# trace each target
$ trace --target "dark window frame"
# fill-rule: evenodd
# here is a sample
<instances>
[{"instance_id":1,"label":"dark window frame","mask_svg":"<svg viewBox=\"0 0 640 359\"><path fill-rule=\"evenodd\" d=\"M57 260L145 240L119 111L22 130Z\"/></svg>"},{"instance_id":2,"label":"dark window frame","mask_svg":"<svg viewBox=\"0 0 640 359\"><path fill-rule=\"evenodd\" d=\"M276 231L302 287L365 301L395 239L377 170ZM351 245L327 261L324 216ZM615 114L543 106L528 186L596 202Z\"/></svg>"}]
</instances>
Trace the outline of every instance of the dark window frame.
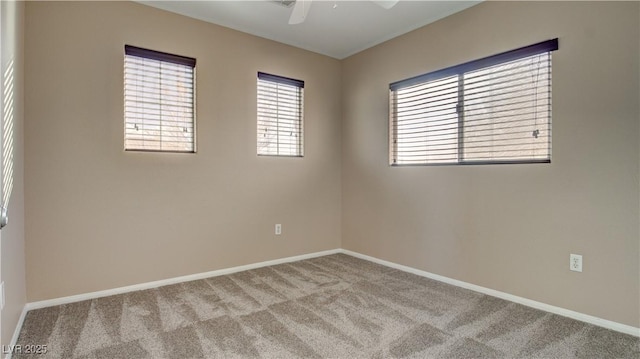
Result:
<instances>
[{"instance_id":1,"label":"dark window frame","mask_svg":"<svg viewBox=\"0 0 640 359\"><path fill-rule=\"evenodd\" d=\"M304 81L282 76L275 75L263 72L257 72L257 141L256 145L257 155L261 157L287 157L300 158L304 157L304 91L305 83ZM271 82L280 85L286 85L299 89L296 95L298 100L297 107L298 119L297 117L296 148L296 154L280 154L280 144L276 144L276 153L261 153L260 143L259 139L261 126L260 118L261 110L260 95L260 85L261 81ZM276 130L276 136L279 140L280 131ZM278 124L281 121L279 117L275 119ZM281 105L278 103L278 107Z\"/></svg>"},{"instance_id":2,"label":"dark window frame","mask_svg":"<svg viewBox=\"0 0 640 359\"><path fill-rule=\"evenodd\" d=\"M390 100L389 133L389 162L391 166L439 166L462 165L493 164L545 163L551 163L551 148L549 147L549 159L495 160L465 160L459 155L458 160L449 162L429 162L410 164L398 164L394 156L397 152L395 138L396 132L392 129L395 118L393 104L398 90L416 85L424 84L450 77L456 76L460 79L466 73L487 68L504 63L558 50L558 39L556 38L501 53L413 77L399 81L394 82L389 85ZM462 136L464 124L464 99L460 97L456 110L458 117L458 137ZM464 90L464 85L461 80L458 85L459 98ZM459 142L456 146L459 152L464 151ZM549 105L549 111L551 110L551 105ZM549 113L549 122L551 114Z\"/></svg>"},{"instance_id":3,"label":"dark window frame","mask_svg":"<svg viewBox=\"0 0 640 359\"><path fill-rule=\"evenodd\" d=\"M191 94L192 98L190 103L191 107L191 134L190 143L192 148L188 150L160 149L155 149L131 147L127 147L127 124L129 124L127 116L127 107L126 103L127 97L127 93L125 89L124 124L124 150L127 152L151 152L174 153L196 153L197 148L196 112L196 59L189 57L137 47L130 45L124 45L125 55L125 72L124 85L127 86L126 71L127 67L126 63L127 57L134 57L162 62L176 65L180 65L192 68L191 77ZM158 103L161 107L163 102L159 99ZM158 121L162 124L162 118ZM162 133L158 136L162 137Z\"/></svg>"}]
</instances>

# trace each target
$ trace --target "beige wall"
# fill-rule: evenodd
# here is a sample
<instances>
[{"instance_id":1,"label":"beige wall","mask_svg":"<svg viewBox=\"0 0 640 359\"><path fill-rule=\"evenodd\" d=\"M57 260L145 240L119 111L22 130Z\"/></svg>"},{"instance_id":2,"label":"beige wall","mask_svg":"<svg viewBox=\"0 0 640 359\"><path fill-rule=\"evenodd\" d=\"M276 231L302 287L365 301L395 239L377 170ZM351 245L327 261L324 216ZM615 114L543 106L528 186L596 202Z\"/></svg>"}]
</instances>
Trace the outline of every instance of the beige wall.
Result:
<instances>
[{"instance_id":1,"label":"beige wall","mask_svg":"<svg viewBox=\"0 0 640 359\"><path fill-rule=\"evenodd\" d=\"M343 220L342 247L348 249L475 284L633 326L640 327L639 210L639 43L639 3L490 2L479 5L346 59L343 63ZM560 49L553 53L553 155L551 164L424 167L388 167L387 143L388 83L555 37L559 38ZM569 272L569 253L583 254L584 273Z\"/></svg>"},{"instance_id":2,"label":"beige wall","mask_svg":"<svg viewBox=\"0 0 640 359\"><path fill-rule=\"evenodd\" d=\"M639 3L487 2L341 61L133 3L30 3L26 4L25 93L25 182L28 298L31 302L340 247L509 293L626 324L640 327L639 208L640 138ZM554 37L560 37L560 50L553 53L553 163L542 165L419 167L389 168L387 146L388 83ZM122 152L122 64L124 43L197 57L198 154L174 154L128 153ZM258 70L305 80L305 159L259 158L255 155L255 75ZM568 271L568 253L584 255L584 273ZM273 224L283 223L283 236L273 236Z\"/></svg>"},{"instance_id":3,"label":"beige wall","mask_svg":"<svg viewBox=\"0 0 640 359\"><path fill-rule=\"evenodd\" d=\"M13 144L11 151L5 151L6 157L14 160L7 162L5 168L12 168L13 189L8 204L9 223L0 233L0 278L5 284L5 306L1 314L1 345L9 345L26 300L25 261L24 244L25 240L24 229L24 201L23 168L24 164L23 143L23 50L24 4L20 2L8 1L0 1L2 45L1 52L2 87L3 99L1 106L2 110L3 128L7 129L6 133L13 133L12 140ZM13 87L13 91L7 89Z\"/></svg>"},{"instance_id":4,"label":"beige wall","mask_svg":"<svg viewBox=\"0 0 640 359\"><path fill-rule=\"evenodd\" d=\"M337 60L192 19L129 2L28 2L26 6L25 95L27 99L25 129L26 238L28 301L35 301L89 292L340 247L341 225L341 99L340 64ZM124 153L123 147L123 56L125 43L197 58L197 154ZM305 158L269 158L256 156L256 73L260 71L305 80ZM283 235L274 237L274 224L283 224Z\"/></svg>"}]
</instances>

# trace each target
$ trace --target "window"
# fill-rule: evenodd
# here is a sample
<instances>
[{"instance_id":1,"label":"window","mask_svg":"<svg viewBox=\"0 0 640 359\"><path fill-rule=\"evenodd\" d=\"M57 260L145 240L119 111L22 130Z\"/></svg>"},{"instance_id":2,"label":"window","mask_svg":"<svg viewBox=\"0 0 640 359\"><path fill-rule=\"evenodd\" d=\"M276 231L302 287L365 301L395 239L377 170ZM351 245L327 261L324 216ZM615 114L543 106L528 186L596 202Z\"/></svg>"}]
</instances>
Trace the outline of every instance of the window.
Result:
<instances>
[{"instance_id":1,"label":"window","mask_svg":"<svg viewBox=\"0 0 640 359\"><path fill-rule=\"evenodd\" d=\"M124 66L125 122L125 150L180 152L195 152L195 117L194 113L195 97L195 59L126 45Z\"/></svg>"},{"instance_id":2,"label":"window","mask_svg":"<svg viewBox=\"0 0 640 359\"><path fill-rule=\"evenodd\" d=\"M303 157L303 102L304 82L288 78L258 72L257 85L257 155L285 156Z\"/></svg>"},{"instance_id":3,"label":"window","mask_svg":"<svg viewBox=\"0 0 640 359\"><path fill-rule=\"evenodd\" d=\"M558 50L558 40L554 39L390 84L390 165L512 163L531 163L550 162L551 154L551 51Z\"/></svg>"}]
</instances>

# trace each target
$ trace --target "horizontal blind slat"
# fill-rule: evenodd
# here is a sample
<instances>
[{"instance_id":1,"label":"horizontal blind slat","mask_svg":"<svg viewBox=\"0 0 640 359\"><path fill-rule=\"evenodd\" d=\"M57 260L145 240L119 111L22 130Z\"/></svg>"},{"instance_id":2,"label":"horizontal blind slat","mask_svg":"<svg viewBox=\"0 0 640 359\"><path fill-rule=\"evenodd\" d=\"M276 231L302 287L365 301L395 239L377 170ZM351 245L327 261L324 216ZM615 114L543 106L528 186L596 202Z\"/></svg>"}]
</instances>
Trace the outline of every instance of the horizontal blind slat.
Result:
<instances>
[{"instance_id":1,"label":"horizontal blind slat","mask_svg":"<svg viewBox=\"0 0 640 359\"><path fill-rule=\"evenodd\" d=\"M303 135L302 130L302 112L303 90L304 83L300 81L266 74L259 72L257 82L257 149L258 155L292 156L302 156Z\"/></svg>"},{"instance_id":2,"label":"horizontal blind slat","mask_svg":"<svg viewBox=\"0 0 640 359\"><path fill-rule=\"evenodd\" d=\"M194 152L195 129L194 118L194 78L193 67L189 64L195 65L195 61L175 55L165 54L168 61L187 61L183 63L176 63L130 55L125 55L124 85L125 99L125 149L133 150Z\"/></svg>"},{"instance_id":3,"label":"horizontal blind slat","mask_svg":"<svg viewBox=\"0 0 640 359\"><path fill-rule=\"evenodd\" d=\"M455 75L421 83L413 81L412 85L400 88L391 86L389 102L390 128L392 139L390 146L390 160L392 164L412 164L476 162L550 160L551 138L551 60L550 51Z\"/></svg>"}]
</instances>

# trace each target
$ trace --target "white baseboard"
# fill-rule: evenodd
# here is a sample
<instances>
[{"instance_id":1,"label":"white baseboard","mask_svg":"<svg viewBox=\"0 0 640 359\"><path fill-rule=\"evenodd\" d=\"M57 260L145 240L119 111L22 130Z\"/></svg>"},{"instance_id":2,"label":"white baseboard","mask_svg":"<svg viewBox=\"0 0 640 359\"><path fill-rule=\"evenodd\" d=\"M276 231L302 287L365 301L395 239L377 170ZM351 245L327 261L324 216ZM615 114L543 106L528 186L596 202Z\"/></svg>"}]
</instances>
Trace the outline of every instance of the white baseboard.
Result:
<instances>
[{"instance_id":1,"label":"white baseboard","mask_svg":"<svg viewBox=\"0 0 640 359\"><path fill-rule=\"evenodd\" d=\"M27 303L25 307L27 311L30 310L77 302L108 296L153 288L212 277L234 273L243 271L253 269L318 257L333 254L340 253L342 249L334 249L323 251L300 255L239 266L195 274L171 278L150 282L143 283L122 287L70 296L35 302Z\"/></svg>"},{"instance_id":2,"label":"white baseboard","mask_svg":"<svg viewBox=\"0 0 640 359\"><path fill-rule=\"evenodd\" d=\"M635 327L581 313L491 289L413 268L348 250L342 249L329 250L256 263L206 272L172 278L111 289L35 302L27 303L24 308L14 333L11 343L13 346L16 342L27 312L30 310L71 303L141 290L223 275L274 265L329 255L338 253L342 253L407 272L478 292L555 314L567 317L630 335L640 337L640 328ZM11 359L11 354L8 354L7 359Z\"/></svg>"},{"instance_id":3,"label":"white baseboard","mask_svg":"<svg viewBox=\"0 0 640 359\"><path fill-rule=\"evenodd\" d=\"M28 311L32 310L98 298L113 295L154 288L167 285L180 283L212 277L234 273L252 269L302 260L339 253L341 253L341 249L335 249L283 258L223 269L200 273L133 285L105 290L35 302L26 303L16 326L10 345L16 344L27 313ZM8 353L4 359L11 359L12 354Z\"/></svg>"},{"instance_id":4,"label":"white baseboard","mask_svg":"<svg viewBox=\"0 0 640 359\"><path fill-rule=\"evenodd\" d=\"M346 254L393 268L449 284L513 302L544 311L584 322L634 336L640 337L640 328L635 327L566 309L499 291L483 287L469 283L409 267L348 250L343 249L339 252Z\"/></svg>"},{"instance_id":5,"label":"white baseboard","mask_svg":"<svg viewBox=\"0 0 640 359\"><path fill-rule=\"evenodd\" d=\"M22 327L28 310L26 305L25 305L22 310L21 314L14 330L14 332L11 341L9 345L9 348L13 348L16 344ZM5 359L11 359L12 357L12 352L10 352L6 354Z\"/></svg>"}]
</instances>

